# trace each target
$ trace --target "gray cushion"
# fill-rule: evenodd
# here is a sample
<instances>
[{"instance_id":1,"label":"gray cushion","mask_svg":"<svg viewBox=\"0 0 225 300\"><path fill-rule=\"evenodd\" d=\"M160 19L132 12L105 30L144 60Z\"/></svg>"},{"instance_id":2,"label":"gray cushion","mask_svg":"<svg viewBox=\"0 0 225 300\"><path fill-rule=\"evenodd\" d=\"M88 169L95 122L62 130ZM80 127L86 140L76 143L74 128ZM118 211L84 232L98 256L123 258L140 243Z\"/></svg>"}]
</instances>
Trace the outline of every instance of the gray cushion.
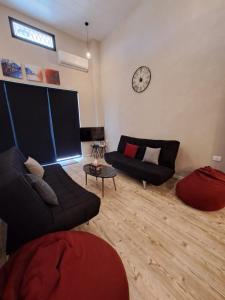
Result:
<instances>
[{"instance_id":1,"label":"gray cushion","mask_svg":"<svg viewBox=\"0 0 225 300\"><path fill-rule=\"evenodd\" d=\"M33 174L26 174L25 176L28 181L36 191L47 204L54 205L58 206L59 204L57 197L55 193L48 183L38 176Z\"/></svg>"},{"instance_id":2,"label":"gray cushion","mask_svg":"<svg viewBox=\"0 0 225 300\"><path fill-rule=\"evenodd\" d=\"M145 156L144 154L143 162L147 162L152 163L158 165L159 163L159 157L161 149L162 148L154 148L146 147Z\"/></svg>"}]
</instances>

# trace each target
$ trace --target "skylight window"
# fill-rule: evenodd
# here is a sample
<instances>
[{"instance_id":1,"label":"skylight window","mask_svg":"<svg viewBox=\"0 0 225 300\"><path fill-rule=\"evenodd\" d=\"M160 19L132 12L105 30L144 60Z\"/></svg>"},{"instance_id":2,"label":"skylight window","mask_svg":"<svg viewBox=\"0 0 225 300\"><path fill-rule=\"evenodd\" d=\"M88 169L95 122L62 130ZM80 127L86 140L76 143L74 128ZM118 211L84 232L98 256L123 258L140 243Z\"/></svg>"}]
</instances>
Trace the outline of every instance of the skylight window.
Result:
<instances>
[{"instance_id":1,"label":"skylight window","mask_svg":"<svg viewBox=\"0 0 225 300\"><path fill-rule=\"evenodd\" d=\"M10 26L11 30L12 37L17 38L24 41L43 47L51 50L56 51L55 37L54 35L44 31L40 29L27 24L13 18L9 17Z\"/></svg>"}]
</instances>

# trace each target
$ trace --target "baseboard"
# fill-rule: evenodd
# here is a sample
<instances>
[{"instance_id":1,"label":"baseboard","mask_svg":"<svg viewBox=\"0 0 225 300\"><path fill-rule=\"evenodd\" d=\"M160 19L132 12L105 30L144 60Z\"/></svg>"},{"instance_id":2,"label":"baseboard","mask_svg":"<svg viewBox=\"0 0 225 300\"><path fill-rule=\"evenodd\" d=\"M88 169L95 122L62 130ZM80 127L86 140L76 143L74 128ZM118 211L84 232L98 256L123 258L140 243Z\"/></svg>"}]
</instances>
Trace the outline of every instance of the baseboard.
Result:
<instances>
[{"instance_id":1,"label":"baseboard","mask_svg":"<svg viewBox=\"0 0 225 300\"><path fill-rule=\"evenodd\" d=\"M173 178L178 179L176 180L180 180L184 178L184 176L178 174L174 174Z\"/></svg>"}]
</instances>

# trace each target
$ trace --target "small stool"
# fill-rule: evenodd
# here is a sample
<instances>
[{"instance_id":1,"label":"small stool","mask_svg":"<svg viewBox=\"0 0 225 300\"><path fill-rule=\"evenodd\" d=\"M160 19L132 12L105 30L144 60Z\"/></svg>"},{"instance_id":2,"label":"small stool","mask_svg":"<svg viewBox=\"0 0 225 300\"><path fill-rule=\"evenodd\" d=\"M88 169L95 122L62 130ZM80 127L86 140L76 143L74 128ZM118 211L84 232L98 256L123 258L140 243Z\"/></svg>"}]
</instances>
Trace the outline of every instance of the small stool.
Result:
<instances>
[{"instance_id":1,"label":"small stool","mask_svg":"<svg viewBox=\"0 0 225 300\"><path fill-rule=\"evenodd\" d=\"M106 144L104 143L100 144L99 147L100 157L103 158L106 151Z\"/></svg>"},{"instance_id":2,"label":"small stool","mask_svg":"<svg viewBox=\"0 0 225 300\"><path fill-rule=\"evenodd\" d=\"M92 157L96 158L100 157L100 145L98 144L93 144L91 145L92 149L91 156L94 156Z\"/></svg>"},{"instance_id":3,"label":"small stool","mask_svg":"<svg viewBox=\"0 0 225 300\"><path fill-rule=\"evenodd\" d=\"M106 151L106 146L105 142L101 142L103 143L94 143L91 145L92 149L91 156L93 156L95 158L99 158L99 157L103 158Z\"/></svg>"}]
</instances>

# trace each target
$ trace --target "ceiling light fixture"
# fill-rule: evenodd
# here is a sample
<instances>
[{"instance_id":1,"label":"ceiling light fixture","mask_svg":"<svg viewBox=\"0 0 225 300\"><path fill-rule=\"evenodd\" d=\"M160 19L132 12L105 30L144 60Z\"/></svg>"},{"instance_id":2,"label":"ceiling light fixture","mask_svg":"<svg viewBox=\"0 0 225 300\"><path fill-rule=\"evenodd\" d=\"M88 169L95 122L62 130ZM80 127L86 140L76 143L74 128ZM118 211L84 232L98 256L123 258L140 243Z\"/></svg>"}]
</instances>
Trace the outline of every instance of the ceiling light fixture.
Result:
<instances>
[{"instance_id":1,"label":"ceiling light fixture","mask_svg":"<svg viewBox=\"0 0 225 300\"><path fill-rule=\"evenodd\" d=\"M88 30L89 22L85 22L86 30L86 36L87 50L86 55L87 59L90 59L91 58L91 54L89 50L89 34Z\"/></svg>"}]
</instances>

